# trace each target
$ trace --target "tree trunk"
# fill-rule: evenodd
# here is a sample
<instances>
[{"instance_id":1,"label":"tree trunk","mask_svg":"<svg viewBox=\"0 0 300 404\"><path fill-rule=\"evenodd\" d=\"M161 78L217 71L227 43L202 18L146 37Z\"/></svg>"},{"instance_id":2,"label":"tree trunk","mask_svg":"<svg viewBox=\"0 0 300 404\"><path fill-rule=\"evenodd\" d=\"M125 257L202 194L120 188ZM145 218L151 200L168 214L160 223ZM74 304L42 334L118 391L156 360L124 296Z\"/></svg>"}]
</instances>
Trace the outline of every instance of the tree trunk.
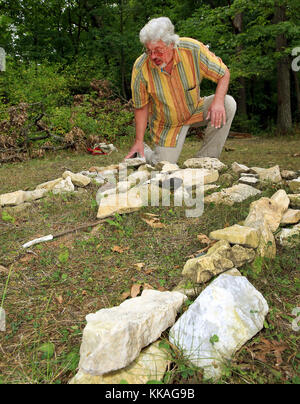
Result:
<instances>
[{"instance_id":1,"label":"tree trunk","mask_svg":"<svg viewBox=\"0 0 300 404\"><path fill-rule=\"evenodd\" d=\"M294 80L295 84L295 89L297 104L297 115L298 113L300 117L300 87L299 83L298 74L296 71L293 71Z\"/></svg>"},{"instance_id":2,"label":"tree trunk","mask_svg":"<svg viewBox=\"0 0 300 404\"><path fill-rule=\"evenodd\" d=\"M277 63L277 108L277 126L279 133L283 134L289 132L292 128L291 98L290 89L290 61L288 56L282 56ZM276 6L275 11L274 22L277 23L282 22L287 20L286 15L286 8L283 4L283 6ZM277 35L276 42L276 52L282 52L286 49L287 45L287 40L285 34Z\"/></svg>"},{"instance_id":3,"label":"tree trunk","mask_svg":"<svg viewBox=\"0 0 300 404\"><path fill-rule=\"evenodd\" d=\"M247 107L246 86L246 81L244 77L239 77L238 79L239 85L237 101L237 111L239 115L244 115L246 119L247 117ZM243 13L238 13L234 18L232 22L235 30L235 34L237 35L243 31ZM238 56L239 58L239 55L242 51L243 50L242 46L238 46L236 50Z\"/></svg>"},{"instance_id":4,"label":"tree trunk","mask_svg":"<svg viewBox=\"0 0 300 404\"><path fill-rule=\"evenodd\" d=\"M124 7L123 0L120 0L119 4L120 8L120 30L121 38L122 42L120 48L120 67L121 77L122 95L126 100L127 98L126 91L125 72L125 55L123 42L124 28Z\"/></svg>"}]
</instances>

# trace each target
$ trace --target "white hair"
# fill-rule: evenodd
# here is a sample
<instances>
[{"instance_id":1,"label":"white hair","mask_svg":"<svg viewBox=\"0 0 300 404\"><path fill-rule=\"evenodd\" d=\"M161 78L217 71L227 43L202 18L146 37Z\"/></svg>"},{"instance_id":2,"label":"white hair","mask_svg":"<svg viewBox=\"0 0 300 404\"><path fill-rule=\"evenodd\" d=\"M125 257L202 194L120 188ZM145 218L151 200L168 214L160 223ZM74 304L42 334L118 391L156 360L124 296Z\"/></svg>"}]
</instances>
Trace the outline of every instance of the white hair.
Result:
<instances>
[{"instance_id":1,"label":"white hair","mask_svg":"<svg viewBox=\"0 0 300 404\"><path fill-rule=\"evenodd\" d=\"M171 21L168 17L160 17L150 20L142 29L139 36L141 43L144 45L149 42L156 42L161 40L168 46L172 44L178 44L179 40L179 36L174 33L174 26Z\"/></svg>"}]
</instances>

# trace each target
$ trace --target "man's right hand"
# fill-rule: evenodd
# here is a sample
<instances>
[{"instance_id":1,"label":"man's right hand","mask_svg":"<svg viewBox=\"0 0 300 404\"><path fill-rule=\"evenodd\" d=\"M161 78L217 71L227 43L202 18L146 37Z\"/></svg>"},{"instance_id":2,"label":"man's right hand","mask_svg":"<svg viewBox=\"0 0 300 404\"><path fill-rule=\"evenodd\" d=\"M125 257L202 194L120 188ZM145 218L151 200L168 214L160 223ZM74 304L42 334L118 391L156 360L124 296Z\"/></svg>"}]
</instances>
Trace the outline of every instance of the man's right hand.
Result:
<instances>
[{"instance_id":1,"label":"man's right hand","mask_svg":"<svg viewBox=\"0 0 300 404\"><path fill-rule=\"evenodd\" d=\"M134 153L139 153L141 157L144 157L144 146L143 142L135 142L127 156L126 155L125 159L131 158L136 154Z\"/></svg>"}]
</instances>

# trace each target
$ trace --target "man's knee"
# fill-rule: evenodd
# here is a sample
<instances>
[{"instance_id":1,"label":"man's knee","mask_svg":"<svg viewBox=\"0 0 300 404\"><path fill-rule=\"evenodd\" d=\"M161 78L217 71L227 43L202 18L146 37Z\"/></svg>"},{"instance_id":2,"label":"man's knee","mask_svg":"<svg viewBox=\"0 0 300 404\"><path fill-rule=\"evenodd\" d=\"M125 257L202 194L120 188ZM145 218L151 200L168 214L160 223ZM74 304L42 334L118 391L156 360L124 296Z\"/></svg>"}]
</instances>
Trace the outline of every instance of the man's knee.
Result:
<instances>
[{"instance_id":1,"label":"man's knee","mask_svg":"<svg viewBox=\"0 0 300 404\"><path fill-rule=\"evenodd\" d=\"M235 100L232 96L228 95L226 95L224 105L225 105L226 115L227 115L227 119L233 119L234 116L237 108L237 104Z\"/></svg>"}]
</instances>

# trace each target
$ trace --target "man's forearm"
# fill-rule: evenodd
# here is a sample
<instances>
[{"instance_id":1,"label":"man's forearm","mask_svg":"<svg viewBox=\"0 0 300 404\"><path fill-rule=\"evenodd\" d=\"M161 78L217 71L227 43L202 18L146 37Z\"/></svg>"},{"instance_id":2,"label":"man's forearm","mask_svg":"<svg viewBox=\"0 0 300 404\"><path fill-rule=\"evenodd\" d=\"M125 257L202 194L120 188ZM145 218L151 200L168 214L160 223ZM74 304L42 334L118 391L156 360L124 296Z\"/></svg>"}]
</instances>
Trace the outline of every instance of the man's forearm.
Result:
<instances>
[{"instance_id":1,"label":"man's forearm","mask_svg":"<svg viewBox=\"0 0 300 404\"><path fill-rule=\"evenodd\" d=\"M215 93L215 99L219 101L223 101L223 103L228 90L230 79L230 73L228 69L227 69L224 75L218 82L217 87Z\"/></svg>"},{"instance_id":2,"label":"man's forearm","mask_svg":"<svg viewBox=\"0 0 300 404\"><path fill-rule=\"evenodd\" d=\"M134 113L135 115L135 121L136 139L136 143L142 143L144 138L144 136L147 126L148 120L149 104L148 104L142 108L138 109L135 109Z\"/></svg>"}]
</instances>

